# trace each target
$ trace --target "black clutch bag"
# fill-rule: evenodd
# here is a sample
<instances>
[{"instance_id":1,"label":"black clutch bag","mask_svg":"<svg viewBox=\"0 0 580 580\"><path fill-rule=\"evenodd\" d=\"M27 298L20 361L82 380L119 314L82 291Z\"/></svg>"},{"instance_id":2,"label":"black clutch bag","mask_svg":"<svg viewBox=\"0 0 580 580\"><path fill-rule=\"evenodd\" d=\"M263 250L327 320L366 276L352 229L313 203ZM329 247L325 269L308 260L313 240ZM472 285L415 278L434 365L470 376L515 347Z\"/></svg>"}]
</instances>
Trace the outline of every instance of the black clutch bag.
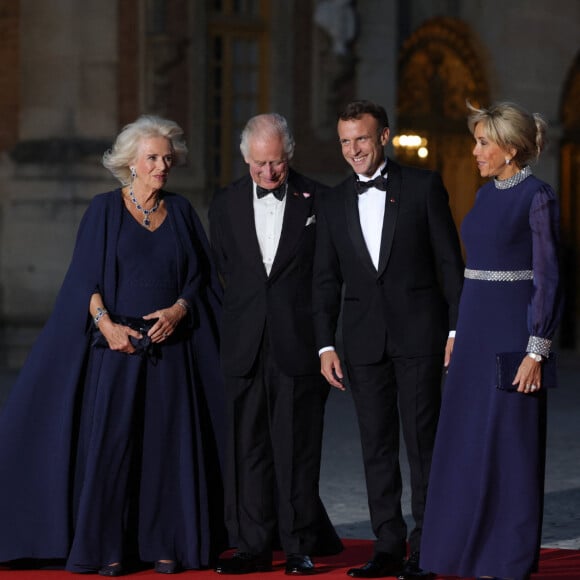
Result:
<instances>
[{"instance_id":1,"label":"black clutch bag","mask_svg":"<svg viewBox=\"0 0 580 580\"><path fill-rule=\"evenodd\" d=\"M506 353L500 353L496 355L497 379L497 388L501 390L510 391L516 391L518 386L512 384L521 363L526 354L525 352L508 352ZM556 356L553 352L549 358L543 360L542 364L542 379L541 388L553 388L557 386L556 362Z\"/></svg>"},{"instance_id":2,"label":"black clutch bag","mask_svg":"<svg viewBox=\"0 0 580 580\"><path fill-rule=\"evenodd\" d=\"M132 329L138 331L142 336L141 340L131 336L130 335L129 339L135 349L135 354L148 354L151 349L155 346L147 334L150 329L155 323L157 319L146 320L142 318L131 317L119 315L109 315L112 321L118 324L130 327ZM104 336L99 329L94 327L92 337L92 346L103 348L109 348L108 343Z\"/></svg>"}]
</instances>

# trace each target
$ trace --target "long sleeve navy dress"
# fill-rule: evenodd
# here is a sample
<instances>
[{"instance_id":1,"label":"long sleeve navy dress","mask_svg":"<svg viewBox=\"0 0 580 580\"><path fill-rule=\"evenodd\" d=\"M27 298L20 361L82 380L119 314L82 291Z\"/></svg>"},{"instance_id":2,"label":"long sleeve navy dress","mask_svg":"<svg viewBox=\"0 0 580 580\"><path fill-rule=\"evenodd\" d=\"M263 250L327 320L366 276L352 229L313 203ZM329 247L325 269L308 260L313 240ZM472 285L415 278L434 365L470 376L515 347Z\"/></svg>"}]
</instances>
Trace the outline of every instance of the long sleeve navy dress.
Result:
<instances>
[{"instance_id":1,"label":"long sleeve navy dress","mask_svg":"<svg viewBox=\"0 0 580 580\"><path fill-rule=\"evenodd\" d=\"M421 567L441 574L468 577L488 576L524 580L536 569L539 555L543 502L547 392L543 389L533 395L496 389L496 353L527 351L530 342L544 349L540 354L547 354L560 316L560 299L557 249L559 221L557 198L549 185L530 175L509 189L498 189L493 181L479 189L474 206L462 223L462 235L467 254L466 278L462 294L454 349L445 385L430 479L421 548ZM480 278L489 278L491 273L500 272L496 280L478 279L477 272L483 272Z\"/></svg>"}]
</instances>

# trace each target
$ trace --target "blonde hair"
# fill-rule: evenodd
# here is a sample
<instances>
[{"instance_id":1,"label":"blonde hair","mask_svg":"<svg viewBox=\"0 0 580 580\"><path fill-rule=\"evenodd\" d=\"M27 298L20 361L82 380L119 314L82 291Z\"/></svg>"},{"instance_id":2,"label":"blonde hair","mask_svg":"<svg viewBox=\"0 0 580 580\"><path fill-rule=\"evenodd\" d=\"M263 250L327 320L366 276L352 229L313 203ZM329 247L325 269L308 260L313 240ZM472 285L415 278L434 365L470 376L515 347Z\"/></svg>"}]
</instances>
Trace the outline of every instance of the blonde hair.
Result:
<instances>
[{"instance_id":1,"label":"blonde hair","mask_svg":"<svg viewBox=\"0 0 580 580\"><path fill-rule=\"evenodd\" d=\"M467 106L471 113L468 117L468 123L469 131L473 134L477 124L482 123L488 138L504 150L516 149L516 153L513 158L514 163L521 169L532 160L537 160L546 144L546 136L547 124L539 113L531 114L515 103L509 102L499 102L486 109L478 109L467 102Z\"/></svg>"},{"instance_id":2,"label":"blonde hair","mask_svg":"<svg viewBox=\"0 0 580 580\"><path fill-rule=\"evenodd\" d=\"M169 139L175 158L175 165L184 164L188 150L183 135L183 130L173 121L152 115L142 115L135 121L125 126L117 137L112 147L103 154L102 163L123 185L127 185L131 178L130 164L135 161L141 139L155 137L163 137Z\"/></svg>"}]
</instances>

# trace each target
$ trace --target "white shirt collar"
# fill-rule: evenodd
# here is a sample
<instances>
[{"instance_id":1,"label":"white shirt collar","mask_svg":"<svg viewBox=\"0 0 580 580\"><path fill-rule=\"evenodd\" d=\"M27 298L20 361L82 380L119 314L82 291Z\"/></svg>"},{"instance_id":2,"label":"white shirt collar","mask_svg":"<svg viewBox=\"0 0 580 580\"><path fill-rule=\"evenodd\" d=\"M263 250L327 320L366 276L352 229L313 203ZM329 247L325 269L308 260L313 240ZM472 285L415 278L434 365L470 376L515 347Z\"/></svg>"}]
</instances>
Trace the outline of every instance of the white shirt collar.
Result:
<instances>
[{"instance_id":1,"label":"white shirt collar","mask_svg":"<svg viewBox=\"0 0 580 580\"><path fill-rule=\"evenodd\" d=\"M374 174L370 177L369 177L365 175L357 174L357 178L358 177L360 181L367 181L373 179L379 175L383 173L383 169L387 170L386 169L387 161L385 158L385 160L377 169Z\"/></svg>"}]
</instances>

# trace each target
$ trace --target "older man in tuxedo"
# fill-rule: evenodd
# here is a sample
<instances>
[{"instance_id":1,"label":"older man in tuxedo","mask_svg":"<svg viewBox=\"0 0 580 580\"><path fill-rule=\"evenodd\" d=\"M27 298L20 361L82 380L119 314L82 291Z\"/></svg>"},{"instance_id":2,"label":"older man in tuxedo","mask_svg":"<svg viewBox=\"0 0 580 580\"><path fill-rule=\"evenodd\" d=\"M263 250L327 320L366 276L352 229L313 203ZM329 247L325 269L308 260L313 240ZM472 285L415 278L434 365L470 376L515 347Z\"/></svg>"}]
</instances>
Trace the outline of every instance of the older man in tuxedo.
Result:
<instances>
[{"instance_id":1,"label":"older man in tuxedo","mask_svg":"<svg viewBox=\"0 0 580 580\"><path fill-rule=\"evenodd\" d=\"M316 569L309 556L339 552L342 548L318 495L324 408L330 387L320 375L312 319L311 287L316 225L315 198L322 186L290 169L294 141L285 119L277 114L265 114L250 118L243 132L240 147L250 173L217 193L210 206L210 229L212 245L225 288L221 341L222 364L225 376L230 418L230 460L226 480L226 521L230 534L237 539L237 551L232 558L219 560L216 571L223 574L241 574L271 569L272 549L278 538L286 552L286 574L312 574Z\"/></svg>"},{"instance_id":2,"label":"older man in tuxedo","mask_svg":"<svg viewBox=\"0 0 580 580\"><path fill-rule=\"evenodd\" d=\"M427 575L419 566L419 548L429 471L440 404L440 388L443 366L449 363L463 277L463 267L457 233L449 210L447 193L438 173L402 166L384 156L384 148L389 139L388 117L383 107L368 101L357 101L348 105L338 118L338 134L343 156L354 171L344 182L319 198L313 297L315 325L322 372L331 385L343 389L343 366L334 346L342 292L344 357L359 423L371 520L376 539L373 558L363 566L347 571L351 577L368 578L396 575L411 579ZM409 537L410 555L405 561L407 530L401 508L401 477L399 465L399 424L404 434L411 475L412 509L415 526Z\"/></svg>"}]
</instances>

